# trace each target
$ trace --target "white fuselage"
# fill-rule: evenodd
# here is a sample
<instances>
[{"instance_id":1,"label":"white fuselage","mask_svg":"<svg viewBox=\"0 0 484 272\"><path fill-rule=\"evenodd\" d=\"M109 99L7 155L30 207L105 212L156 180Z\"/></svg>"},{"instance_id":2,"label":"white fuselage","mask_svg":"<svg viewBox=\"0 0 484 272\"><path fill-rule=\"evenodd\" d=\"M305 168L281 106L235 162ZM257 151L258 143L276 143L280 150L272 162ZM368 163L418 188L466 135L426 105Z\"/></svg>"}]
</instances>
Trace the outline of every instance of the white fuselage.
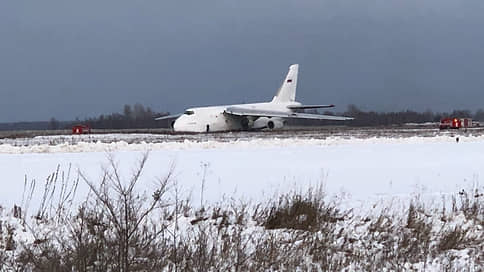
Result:
<instances>
[{"instance_id":1,"label":"white fuselage","mask_svg":"<svg viewBox=\"0 0 484 272\"><path fill-rule=\"evenodd\" d=\"M298 76L298 64L294 64L289 67L289 70L281 86L273 98L271 102L222 106L200 107L187 109L183 115L171 115L164 117L157 118L157 120L168 119L179 116L173 123L173 127L174 131L183 132L214 132L240 130L263 129L263 128L274 129L279 129L284 127L286 118L294 118L324 120L352 120L348 117L323 115L300 112L300 110L308 109L334 107L334 105L302 105L296 101L296 91Z\"/></svg>"},{"instance_id":2,"label":"white fuselage","mask_svg":"<svg viewBox=\"0 0 484 272\"><path fill-rule=\"evenodd\" d=\"M173 125L174 131L185 132L212 132L227 131L249 129L256 129L266 127L263 123L258 124L256 119L268 119L265 117L251 117L243 118L229 115L224 113L228 106L211 106L209 107L200 107L187 109L184 114L177 118ZM300 102L280 102L276 103L272 102L267 102L265 103L242 104L236 105L230 105L236 107L254 110L277 111L292 112L287 106L300 105ZM280 118L274 117L271 118L281 123Z\"/></svg>"}]
</instances>

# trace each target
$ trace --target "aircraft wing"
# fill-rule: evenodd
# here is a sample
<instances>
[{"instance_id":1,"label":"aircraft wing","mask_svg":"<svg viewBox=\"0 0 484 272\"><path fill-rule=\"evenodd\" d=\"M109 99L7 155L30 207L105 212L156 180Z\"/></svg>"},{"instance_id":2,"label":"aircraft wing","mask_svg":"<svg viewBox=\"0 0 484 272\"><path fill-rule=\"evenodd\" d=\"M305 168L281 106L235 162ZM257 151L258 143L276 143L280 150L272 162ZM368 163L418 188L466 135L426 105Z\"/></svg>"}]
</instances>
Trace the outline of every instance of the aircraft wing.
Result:
<instances>
[{"instance_id":1,"label":"aircraft wing","mask_svg":"<svg viewBox=\"0 0 484 272\"><path fill-rule=\"evenodd\" d=\"M287 106L287 108L292 109L308 109L325 108L329 108L336 107L332 104L330 105L297 105Z\"/></svg>"},{"instance_id":2,"label":"aircraft wing","mask_svg":"<svg viewBox=\"0 0 484 272\"><path fill-rule=\"evenodd\" d=\"M172 115L168 115L156 118L154 119L156 120L160 120L175 119L181 116L183 114L174 114Z\"/></svg>"},{"instance_id":3,"label":"aircraft wing","mask_svg":"<svg viewBox=\"0 0 484 272\"><path fill-rule=\"evenodd\" d=\"M314 114L300 113L279 111L261 110L241 108L242 107L227 107L224 113L237 116L245 116L266 117L270 117L293 118L305 119L328 120L339 120L337 121L353 120L354 118L349 117L326 115Z\"/></svg>"}]
</instances>

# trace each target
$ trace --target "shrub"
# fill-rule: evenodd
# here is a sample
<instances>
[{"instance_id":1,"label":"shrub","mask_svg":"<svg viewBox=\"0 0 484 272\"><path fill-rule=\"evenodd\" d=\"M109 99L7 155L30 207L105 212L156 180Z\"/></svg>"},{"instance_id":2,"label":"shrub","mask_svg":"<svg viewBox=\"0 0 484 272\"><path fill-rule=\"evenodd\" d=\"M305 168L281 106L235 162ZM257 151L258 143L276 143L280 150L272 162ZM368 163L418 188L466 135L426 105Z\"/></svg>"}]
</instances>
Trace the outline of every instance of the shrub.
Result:
<instances>
[{"instance_id":1,"label":"shrub","mask_svg":"<svg viewBox=\"0 0 484 272\"><path fill-rule=\"evenodd\" d=\"M304 194L300 193L291 193L280 196L277 202L272 202L266 211L263 226L268 229L281 229L281 228L298 230L315 231L320 230L323 223L333 223L343 218L336 206L329 204L324 201L325 196L321 186L319 186L316 190L310 189Z\"/></svg>"}]
</instances>

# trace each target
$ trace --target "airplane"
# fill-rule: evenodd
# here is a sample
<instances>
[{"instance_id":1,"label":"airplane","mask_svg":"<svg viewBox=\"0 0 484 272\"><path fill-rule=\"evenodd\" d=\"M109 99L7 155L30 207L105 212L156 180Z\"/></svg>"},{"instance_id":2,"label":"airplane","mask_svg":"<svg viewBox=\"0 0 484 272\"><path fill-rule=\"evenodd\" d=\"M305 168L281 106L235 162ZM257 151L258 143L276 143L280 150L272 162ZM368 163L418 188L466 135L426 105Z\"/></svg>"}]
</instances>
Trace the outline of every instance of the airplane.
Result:
<instances>
[{"instance_id":1,"label":"airplane","mask_svg":"<svg viewBox=\"0 0 484 272\"><path fill-rule=\"evenodd\" d=\"M335 105L303 105L295 100L299 65L294 64L289 67L289 70L281 86L271 102L245 104L189 108L183 113L156 118L156 120L177 119L172 122L172 127L175 132L215 132L228 131L247 130L270 129L270 130L283 128L285 124L285 119L293 118L302 119L331 120L344 121L354 119L350 117L315 114L304 113L300 111L306 109L327 108L331 108Z\"/></svg>"}]
</instances>

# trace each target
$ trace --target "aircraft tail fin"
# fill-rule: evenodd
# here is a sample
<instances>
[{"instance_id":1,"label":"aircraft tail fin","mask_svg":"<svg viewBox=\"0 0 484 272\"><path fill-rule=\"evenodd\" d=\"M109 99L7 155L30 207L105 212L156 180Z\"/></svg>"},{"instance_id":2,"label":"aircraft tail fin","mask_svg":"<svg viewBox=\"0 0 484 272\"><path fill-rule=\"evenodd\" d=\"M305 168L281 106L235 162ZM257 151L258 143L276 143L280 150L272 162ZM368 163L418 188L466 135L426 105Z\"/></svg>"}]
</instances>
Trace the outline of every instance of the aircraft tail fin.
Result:
<instances>
[{"instance_id":1,"label":"aircraft tail fin","mask_svg":"<svg viewBox=\"0 0 484 272\"><path fill-rule=\"evenodd\" d=\"M272 102L290 102L295 101L298 75L298 70L299 66L298 64L294 64L289 67L289 71L286 77L274 98L273 98Z\"/></svg>"}]
</instances>

